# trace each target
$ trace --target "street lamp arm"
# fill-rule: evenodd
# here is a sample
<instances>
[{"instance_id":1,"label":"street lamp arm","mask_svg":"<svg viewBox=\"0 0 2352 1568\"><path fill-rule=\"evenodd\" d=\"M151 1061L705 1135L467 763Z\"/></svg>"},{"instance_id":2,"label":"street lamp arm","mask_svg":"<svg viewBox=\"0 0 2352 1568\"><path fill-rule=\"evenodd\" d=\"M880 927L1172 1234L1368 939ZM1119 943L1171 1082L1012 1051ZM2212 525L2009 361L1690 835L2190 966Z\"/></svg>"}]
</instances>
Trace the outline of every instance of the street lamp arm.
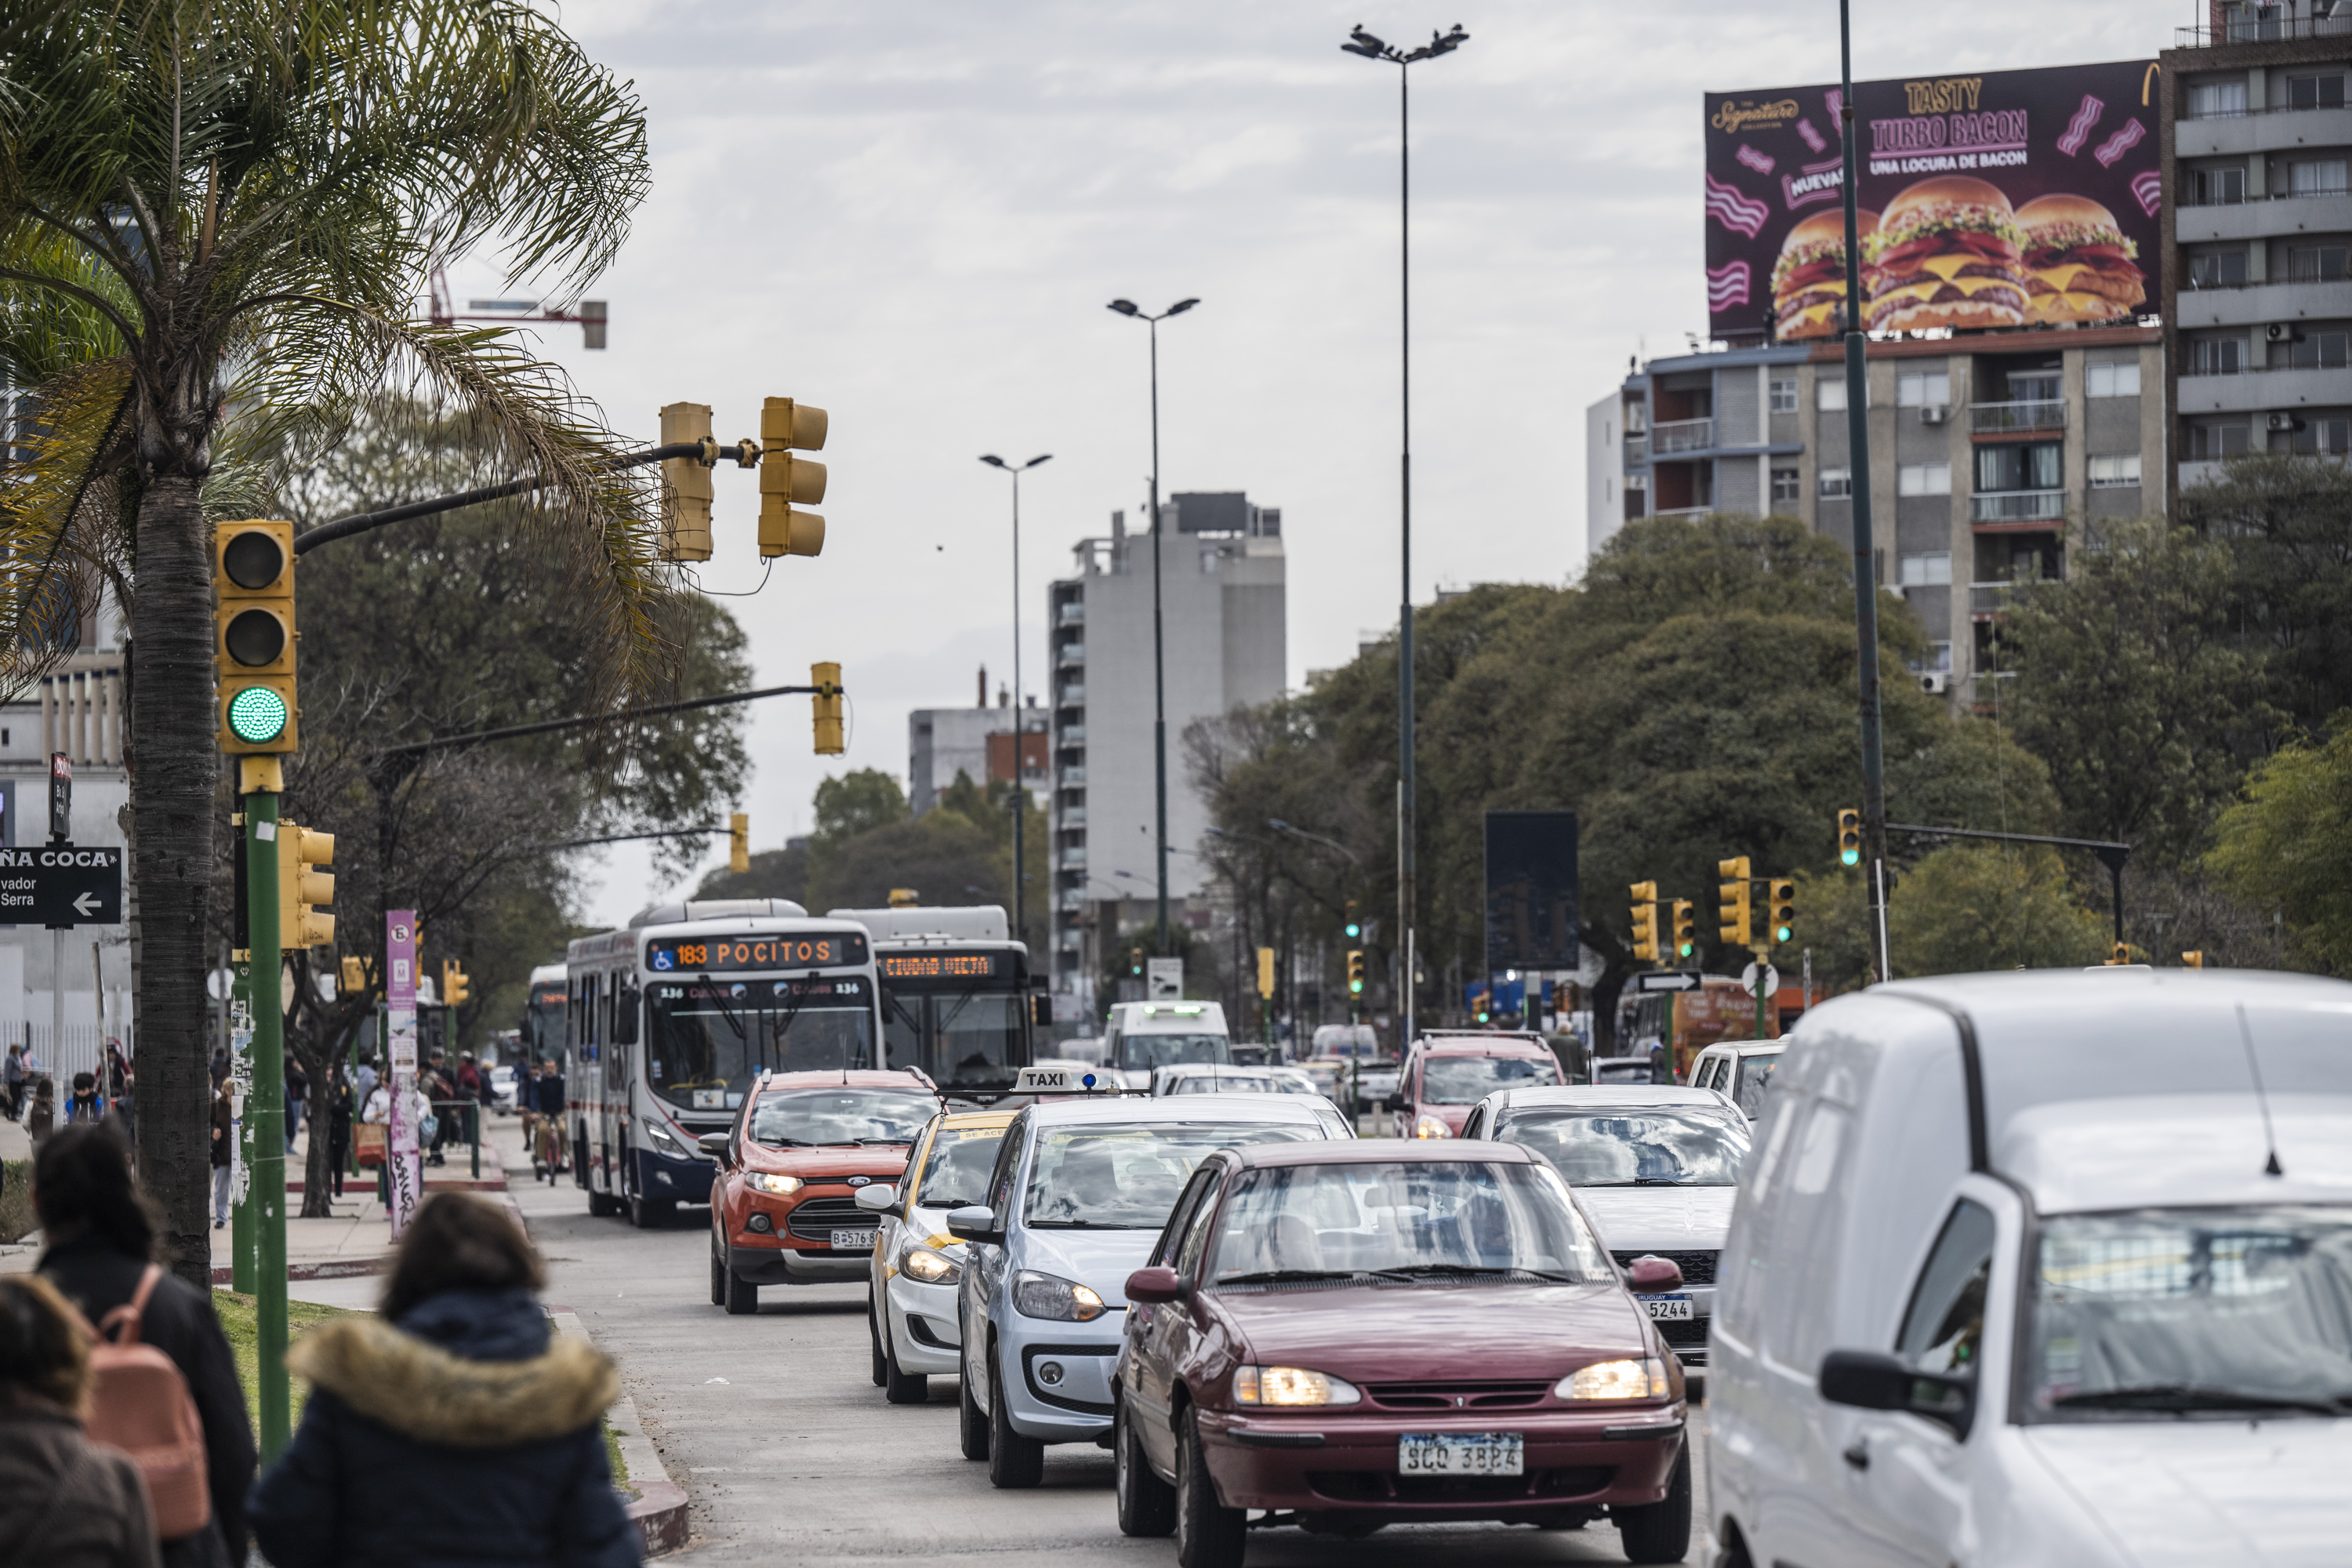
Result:
<instances>
[{"instance_id":1,"label":"street lamp arm","mask_svg":"<svg viewBox=\"0 0 2352 1568\"><path fill-rule=\"evenodd\" d=\"M1278 832L1302 838L1328 847L1346 856L1351 863L1360 864L1360 857L1347 846L1332 838L1300 828L1278 819L1268 819L1268 826Z\"/></svg>"}]
</instances>

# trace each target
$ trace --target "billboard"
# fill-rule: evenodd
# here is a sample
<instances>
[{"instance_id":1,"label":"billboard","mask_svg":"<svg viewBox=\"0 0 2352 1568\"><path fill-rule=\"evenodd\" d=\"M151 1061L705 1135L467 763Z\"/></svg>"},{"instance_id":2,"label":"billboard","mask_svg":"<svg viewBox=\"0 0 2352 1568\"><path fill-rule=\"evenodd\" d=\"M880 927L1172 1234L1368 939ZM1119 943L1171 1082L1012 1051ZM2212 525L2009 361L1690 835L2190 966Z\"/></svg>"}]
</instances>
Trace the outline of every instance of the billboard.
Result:
<instances>
[{"instance_id":1,"label":"billboard","mask_svg":"<svg viewBox=\"0 0 2352 1568\"><path fill-rule=\"evenodd\" d=\"M2160 209L2155 60L1860 82L1854 88L1864 324L1870 331L2000 328L2126 321L2156 308ZM1706 261L1711 336L1732 341L1825 339L1839 335L1845 289L1840 89L1832 85L1705 96Z\"/></svg>"},{"instance_id":2,"label":"billboard","mask_svg":"<svg viewBox=\"0 0 2352 1568\"><path fill-rule=\"evenodd\" d=\"M1488 811L1484 818L1486 964L1489 974L1509 969L1577 969L1580 963L1579 910L1577 816L1573 811Z\"/></svg>"}]
</instances>

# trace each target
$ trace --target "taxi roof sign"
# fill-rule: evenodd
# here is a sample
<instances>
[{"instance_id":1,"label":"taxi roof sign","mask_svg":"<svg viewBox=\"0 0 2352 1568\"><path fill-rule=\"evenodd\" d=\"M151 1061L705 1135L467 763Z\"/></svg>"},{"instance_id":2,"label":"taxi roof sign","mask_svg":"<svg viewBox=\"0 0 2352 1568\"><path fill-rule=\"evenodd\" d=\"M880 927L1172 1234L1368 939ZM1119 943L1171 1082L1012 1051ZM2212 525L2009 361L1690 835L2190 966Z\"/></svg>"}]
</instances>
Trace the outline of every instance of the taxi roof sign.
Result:
<instances>
[{"instance_id":1,"label":"taxi roof sign","mask_svg":"<svg viewBox=\"0 0 2352 1568\"><path fill-rule=\"evenodd\" d=\"M1123 1088L1122 1083L1108 1071L1088 1067L1081 1062L1023 1067L1016 1076L1014 1092L1086 1093L1099 1090L1116 1091Z\"/></svg>"}]
</instances>

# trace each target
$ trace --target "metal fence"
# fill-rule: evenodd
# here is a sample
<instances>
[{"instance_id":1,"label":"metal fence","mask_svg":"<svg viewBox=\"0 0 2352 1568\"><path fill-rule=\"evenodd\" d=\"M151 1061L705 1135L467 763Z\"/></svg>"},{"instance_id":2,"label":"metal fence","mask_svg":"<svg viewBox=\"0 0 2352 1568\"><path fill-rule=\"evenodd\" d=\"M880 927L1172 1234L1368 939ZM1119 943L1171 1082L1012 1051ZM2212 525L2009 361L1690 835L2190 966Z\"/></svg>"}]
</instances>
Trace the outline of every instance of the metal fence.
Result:
<instances>
[{"instance_id":1,"label":"metal fence","mask_svg":"<svg viewBox=\"0 0 2352 1568\"><path fill-rule=\"evenodd\" d=\"M0 1051L12 1045L26 1047L31 1054L28 1079L46 1073L57 1085L60 1100L69 1089L75 1073L100 1074L105 1059L105 1044L110 1031L97 1025L68 1025L59 1033L48 1024L0 1024Z\"/></svg>"}]
</instances>

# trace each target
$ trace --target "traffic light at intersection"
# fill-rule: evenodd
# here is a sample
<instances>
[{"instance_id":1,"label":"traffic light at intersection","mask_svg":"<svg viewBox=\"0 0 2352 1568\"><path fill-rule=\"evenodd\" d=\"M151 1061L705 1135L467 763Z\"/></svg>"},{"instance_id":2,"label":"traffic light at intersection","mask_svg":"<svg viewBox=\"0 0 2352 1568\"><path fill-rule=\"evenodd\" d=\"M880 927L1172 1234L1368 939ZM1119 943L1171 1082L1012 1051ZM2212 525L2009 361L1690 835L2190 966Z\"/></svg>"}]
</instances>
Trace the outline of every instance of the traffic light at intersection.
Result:
<instances>
[{"instance_id":1,"label":"traffic light at intersection","mask_svg":"<svg viewBox=\"0 0 2352 1568\"><path fill-rule=\"evenodd\" d=\"M711 512L714 493L711 471L717 448L712 445L712 410L709 405L681 402L665 405L659 412L660 445L667 446L700 441L712 460L690 457L664 458L660 465L662 484L659 558L674 562L703 562L712 556Z\"/></svg>"},{"instance_id":2,"label":"traffic light at intersection","mask_svg":"<svg viewBox=\"0 0 2352 1568\"><path fill-rule=\"evenodd\" d=\"M1723 943L1745 949L1753 945L1752 890L1750 883L1750 862L1746 856L1719 861L1719 936Z\"/></svg>"},{"instance_id":3,"label":"traffic light at intersection","mask_svg":"<svg viewBox=\"0 0 2352 1568\"><path fill-rule=\"evenodd\" d=\"M444 960L441 968L440 1001L445 1005L453 1007L464 1004L470 996L470 977L464 972L461 962L457 960Z\"/></svg>"},{"instance_id":4,"label":"traffic light at intersection","mask_svg":"<svg viewBox=\"0 0 2352 1568\"><path fill-rule=\"evenodd\" d=\"M1272 999L1276 988L1276 951L1273 947L1261 946L1256 949L1257 991L1261 999Z\"/></svg>"},{"instance_id":5,"label":"traffic light at intersection","mask_svg":"<svg viewBox=\"0 0 2352 1568\"><path fill-rule=\"evenodd\" d=\"M2110 956L2105 962L2105 966L2125 966L2131 963L2130 952L2127 942L2117 942L2112 945Z\"/></svg>"},{"instance_id":6,"label":"traffic light at intersection","mask_svg":"<svg viewBox=\"0 0 2352 1568\"><path fill-rule=\"evenodd\" d=\"M1654 962L1658 958L1658 922L1656 885L1654 880L1631 884L1633 954L1636 959Z\"/></svg>"},{"instance_id":7,"label":"traffic light at intersection","mask_svg":"<svg viewBox=\"0 0 2352 1568\"><path fill-rule=\"evenodd\" d=\"M730 814L730 870L737 875L748 872L750 865L748 815L741 813Z\"/></svg>"},{"instance_id":8,"label":"traffic light at intersection","mask_svg":"<svg viewBox=\"0 0 2352 1568\"><path fill-rule=\"evenodd\" d=\"M1693 906L1690 901L1678 900L1672 902L1672 937L1675 957L1679 960L1691 960L1696 954Z\"/></svg>"},{"instance_id":9,"label":"traffic light at intersection","mask_svg":"<svg viewBox=\"0 0 2352 1568\"><path fill-rule=\"evenodd\" d=\"M764 401L761 416L761 503L758 548L763 559L785 554L814 556L821 552L825 537L823 516L795 509L824 501L827 478L824 465L793 455L793 449L821 450L824 446L829 420L825 411L788 398L769 397Z\"/></svg>"},{"instance_id":10,"label":"traffic light at intersection","mask_svg":"<svg viewBox=\"0 0 2352 1568\"><path fill-rule=\"evenodd\" d=\"M340 960L338 994L346 996L364 994L369 986L370 976L368 961L354 955L346 955Z\"/></svg>"},{"instance_id":11,"label":"traffic light at intersection","mask_svg":"<svg viewBox=\"0 0 2352 1568\"><path fill-rule=\"evenodd\" d=\"M2205 967L2205 953L2200 950L2182 952L2180 957L2182 964L2186 967L2200 969Z\"/></svg>"},{"instance_id":12,"label":"traffic light at intersection","mask_svg":"<svg viewBox=\"0 0 2352 1568\"><path fill-rule=\"evenodd\" d=\"M279 947L288 952L333 943L336 921L331 910L335 877L322 868L332 865L335 837L281 819L276 826L277 854L279 874Z\"/></svg>"},{"instance_id":13,"label":"traffic light at intersection","mask_svg":"<svg viewBox=\"0 0 2352 1568\"><path fill-rule=\"evenodd\" d=\"M1356 912L1357 901L1352 899L1346 900L1344 934L1350 941L1360 939L1362 928Z\"/></svg>"},{"instance_id":14,"label":"traffic light at intersection","mask_svg":"<svg viewBox=\"0 0 2352 1568\"><path fill-rule=\"evenodd\" d=\"M1847 867L1856 867L1861 859L1862 848L1861 817L1858 810L1843 809L1837 813L1837 831L1841 864Z\"/></svg>"},{"instance_id":15,"label":"traffic light at intersection","mask_svg":"<svg viewBox=\"0 0 2352 1568\"><path fill-rule=\"evenodd\" d=\"M284 754L297 747L296 666L293 525L287 521L251 520L218 524L215 531L215 661L219 676L217 725L221 750L231 755Z\"/></svg>"},{"instance_id":16,"label":"traffic light at intersection","mask_svg":"<svg viewBox=\"0 0 2352 1568\"><path fill-rule=\"evenodd\" d=\"M813 664L811 681L816 689L813 698L813 712L814 731L814 750L817 755L840 755L845 751L840 664L827 662Z\"/></svg>"},{"instance_id":17,"label":"traffic light at intersection","mask_svg":"<svg viewBox=\"0 0 2352 1568\"><path fill-rule=\"evenodd\" d=\"M1347 952L1347 978L1349 992L1351 997L1360 997L1364 993L1366 982L1365 955L1361 950L1352 950Z\"/></svg>"},{"instance_id":18,"label":"traffic light at intersection","mask_svg":"<svg viewBox=\"0 0 2352 1568\"><path fill-rule=\"evenodd\" d=\"M1794 941L1795 900L1793 879L1773 879L1769 883L1769 921L1774 944L1785 944Z\"/></svg>"}]
</instances>

